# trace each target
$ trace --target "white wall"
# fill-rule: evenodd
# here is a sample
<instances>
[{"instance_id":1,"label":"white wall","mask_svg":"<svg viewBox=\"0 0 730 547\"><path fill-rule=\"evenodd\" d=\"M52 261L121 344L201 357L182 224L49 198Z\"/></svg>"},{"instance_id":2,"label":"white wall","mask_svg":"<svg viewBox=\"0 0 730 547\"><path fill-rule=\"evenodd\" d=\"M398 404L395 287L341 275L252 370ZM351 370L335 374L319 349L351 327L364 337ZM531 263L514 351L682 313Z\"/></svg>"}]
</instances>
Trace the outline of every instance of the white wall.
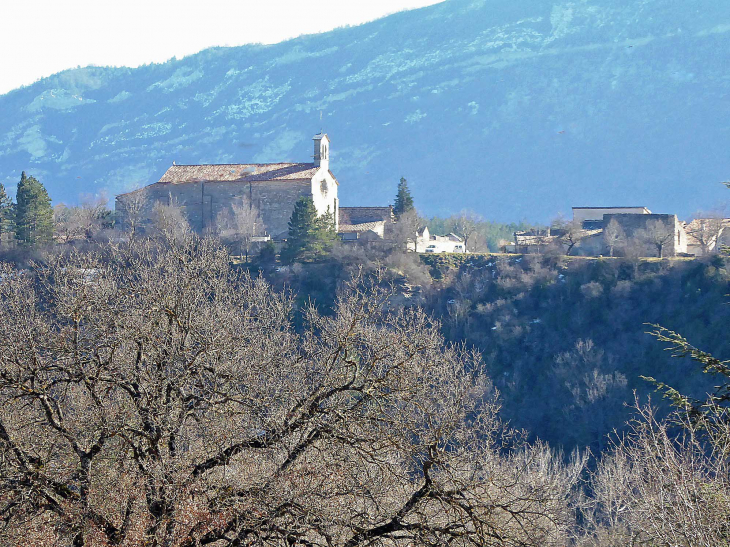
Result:
<instances>
[{"instance_id":1,"label":"white wall","mask_svg":"<svg viewBox=\"0 0 730 547\"><path fill-rule=\"evenodd\" d=\"M315 207L319 215L325 214L328 207L334 216L336 227L338 223L338 216L336 208L336 201L338 197L338 185L333 176L330 174L328 169L321 167L312 179L312 194ZM323 189L323 181L326 185L326 193Z\"/></svg>"}]
</instances>

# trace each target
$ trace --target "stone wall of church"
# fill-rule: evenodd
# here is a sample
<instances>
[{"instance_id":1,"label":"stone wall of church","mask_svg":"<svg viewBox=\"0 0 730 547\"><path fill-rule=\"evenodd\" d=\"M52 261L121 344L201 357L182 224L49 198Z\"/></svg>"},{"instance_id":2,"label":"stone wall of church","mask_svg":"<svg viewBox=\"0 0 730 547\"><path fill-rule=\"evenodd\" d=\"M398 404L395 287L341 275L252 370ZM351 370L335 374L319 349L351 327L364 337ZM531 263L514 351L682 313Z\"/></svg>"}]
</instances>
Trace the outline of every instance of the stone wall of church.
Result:
<instances>
[{"instance_id":1,"label":"stone wall of church","mask_svg":"<svg viewBox=\"0 0 730 547\"><path fill-rule=\"evenodd\" d=\"M273 181L251 184L252 203L258 208L268 234L273 238L280 239L288 234L288 224L296 202L302 197L311 196L311 180L302 181Z\"/></svg>"},{"instance_id":2,"label":"stone wall of church","mask_svg":"<svg viewBox=\"0 0 730 547\"><path fill-rule=\"evenodd\" d=\"M311 180L290 180L247 183L233 182L204 182L177 184L163 184L157 183L131 193L118 196L116 200L117 221L124 230L129 228L131 210L135 210L135 202L142 203L141 210L138 215L142 220L142 224L150 224L155 203L174 204L182 208L193 230L199 233L217 229L217 219L220 213L231 209L233 204L244 199L250 199L254 206L258 208L268 234L273 238L285 237L288 230L288 224L296 201L302 197L311 195L312 189Z\"/></svg>"}]
</instances>

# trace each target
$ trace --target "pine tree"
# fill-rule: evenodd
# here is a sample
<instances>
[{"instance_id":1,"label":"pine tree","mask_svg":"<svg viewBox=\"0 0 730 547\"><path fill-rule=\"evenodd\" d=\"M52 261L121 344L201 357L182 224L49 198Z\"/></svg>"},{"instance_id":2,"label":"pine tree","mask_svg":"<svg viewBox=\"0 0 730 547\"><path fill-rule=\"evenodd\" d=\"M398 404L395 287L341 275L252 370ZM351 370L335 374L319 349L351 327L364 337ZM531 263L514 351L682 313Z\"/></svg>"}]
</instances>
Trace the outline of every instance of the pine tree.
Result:
<instances>
[{"instance_id":1,"label":"pine tree","mask_svg":"<svg viewBox=\"0 0 730 547\"><path fill-rule=\"evenodd\" d=\"M336 236L333 213L329 210L323 215L318 216L312 197L303 197L296 202L290 221L287 244L282 253L282 258L287 262L312 260L327 253L334 243Z\"/></svg>"},{"instance_id":2,"label":"pine tree","mask_svg":"<svg viewBox=\"0 0 730 547\"><path fill-rule=\"evenodd\" d=\"M15 216L14 205L11 199L7 194L4 186L0 183L0 247L4 242L12 240L14 229L15 221L14 214Z\"/></svg>"},{"instance_id":3,"label":"pine tree","mask_svg":"<svg viewBox=\"0 0 730 547\"><path fill-rule=\"evenodd\" d=\"M50 198L44 186L33 176L27 177L24 171L17 188L15 217L16 225L16 237L22 245L29 246L41 245L51 242L53 233L53 211Z\"/></svg>"},{"instance_id":4,"label":"pine tree","mask_svg":"<svg viewBox=\"0 0 730 547\"><path fill-rule=\"evenodd\" d=\"M398 189L393 210L394 214L398 217L414 208L414 203L407 184L407 180L402 176L398 185Z\"/></svg>"}]
</instances>

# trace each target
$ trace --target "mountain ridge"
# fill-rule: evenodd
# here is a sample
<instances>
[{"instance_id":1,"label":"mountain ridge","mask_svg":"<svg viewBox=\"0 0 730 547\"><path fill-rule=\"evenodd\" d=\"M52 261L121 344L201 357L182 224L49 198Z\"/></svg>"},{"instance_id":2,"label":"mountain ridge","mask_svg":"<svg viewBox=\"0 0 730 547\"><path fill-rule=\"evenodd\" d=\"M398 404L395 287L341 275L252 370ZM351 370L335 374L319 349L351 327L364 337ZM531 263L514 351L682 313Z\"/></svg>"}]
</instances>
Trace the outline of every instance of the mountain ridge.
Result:
<instances>
[{"instance_id":1,"label":"mountain ridge","mask_svg":"<svg viewBox=\"0 0 730 547\"><path fill-rule=\"evenodd\" d=\"M729 178L724 143L728 133L730 79L724 75L724 56L730 37L730 6L703 0L683 8L668 0L629 0L526 1L517 5L501 0L450 0L444 3L395 14L366 24L301 37L276 44L213 48L173 61L131 69L93 67L71 69L0 96L0 181L12 190L23 168L42 179L55 201L75 201L81 192L113 194L156 181L173 161L187 163L306 161L311 154L311 136L322 128L332 137L332 169L339 179L342 205L382 205L392 201L399 176L408 178L418 205L426 214L445 214L469 207L494 220L546 220L573 205L608 205L629 200L659 212L676 212L683 217L725 199L719 181Z\"/></svg>"}]
</instances>

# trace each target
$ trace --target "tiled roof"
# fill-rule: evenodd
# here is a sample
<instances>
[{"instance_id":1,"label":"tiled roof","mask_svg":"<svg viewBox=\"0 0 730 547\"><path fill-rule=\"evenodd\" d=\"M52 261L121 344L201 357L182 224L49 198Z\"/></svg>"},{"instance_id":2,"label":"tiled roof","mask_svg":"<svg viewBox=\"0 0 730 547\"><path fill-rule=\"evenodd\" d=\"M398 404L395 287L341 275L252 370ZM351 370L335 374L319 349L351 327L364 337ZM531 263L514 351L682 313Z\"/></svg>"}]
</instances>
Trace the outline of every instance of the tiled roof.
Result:
<instances>
[{"instance_id":1,"label":"tiled roof","mask_svg":"<svg viewBox=\"0 0 730 547\"><path fill-rule=\"evenodd\" d=\"M371 222L355 224L339 224L338 229L338 233L353 233L371 231L380 232L385 225L385 221L374 221L376 222Z\"/></svg>"},{"instance_id":2,"label":"tiled roof","mask_svg":"<svg viewBox=\"0 0 730 547\"><path fill-rule=\"evenodd\" d=\"M559 236L555 235L548 235L548 231L538 230L529 230L531 231L514 232L515 242L518 245L545 245L559 239Z\"/></svg>"},{"instance_id":3,"label":"tiled roof","mask_svg":"<svg viewBox=\"0 0 730 547\"><path fill-rule=\"evenodd\" d=\"M517 232L514 235L516 244L525 246L536 245L545 245L559 240L563 237L564 233L556 233L558 230L553 229L550 236L545 232L541 234L533 231ZM591 237L600 235L604 231L601 229L593 229L591 230L584 230L584 237Z\"/></svg>"},{"instance_id":4,"label":"tiled roof","mask_svg":"<svg viewBox=\"0 0 730 547\"><path fill-rule=\"evenodd\" d=\"M382 221L387 222L392 222L392 207L339 207L338 218L339 224L344 225L352 225L359 224Z\"/></svg>"},{"instance_id":5,"label":"tiled roof","mask_svg":"<svg viewBox=\"0 0 730 547\"><path fill-rule=\"evenodd\" d=\"M228 164L206 165L173 165L164 173L158 182L175 184L201 181L210 182L251 182L281 180L296 180L311 179L320 168L311 163L275 163L273 164Z\"/></svg>"}]
</instances>

